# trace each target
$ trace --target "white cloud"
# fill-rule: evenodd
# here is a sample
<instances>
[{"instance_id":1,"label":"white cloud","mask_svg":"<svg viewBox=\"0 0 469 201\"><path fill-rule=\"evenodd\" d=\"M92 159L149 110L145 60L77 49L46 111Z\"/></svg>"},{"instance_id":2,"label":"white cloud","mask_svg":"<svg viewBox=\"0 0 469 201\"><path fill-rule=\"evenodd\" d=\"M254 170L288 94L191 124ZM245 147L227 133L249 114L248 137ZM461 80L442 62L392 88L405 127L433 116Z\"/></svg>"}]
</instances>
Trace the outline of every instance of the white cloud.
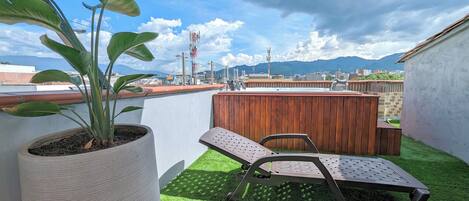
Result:
<instances>
[{"instance_id":1,"label":"white cloud","mask_svg":"<svg viewBox=\"0 0 469 201\"><path fill-rule=\"evenodd\" d=\"M118 60L118 64L123 64L136 69L156 70L160 70L168 72L180 72L180 62L174 57L182 51L188 52L189 46L189 31L200 31L201 36L199 48L200 62L204 61L230 51L232 44L232 40L231 33L239 29L244 23L240 21L229 22L218 18L205 23L189 25L186 29L178 31L182 23L180 19L151 18L148 22L141 24L138 28L139 32L147 31L158 32L159 35L157 39L147 44L156 57L155 62L143 62L125 55ZM23 55L47 57L60 57L46 48L40 43L39 39L40 35L44 34L44 31L27 31L23 29L10 26L1 26L6 28L0 30L0 55ZM107 30L102 30L100 36L100 63L108 63L106 48L112 36L111 32ZM77 35L85 46L89 47L91 32ZM53 32L47 31L47 34L54 39L59 40ZM87 21L74 20L86 26Z\"/></svg>"},{"instance_id":2,"label":"white cloud","mask_svg":"<svg viewBox=\"0 0 469 201\"><path fill-rule=\"evenodd\" d=\"M91 17L90 17L86 19L75 19L71 20L71 26L76 29L80 29L89 30L91 26ZM102 30L110 30L112 29L111 22L111 17L105 16L103 16L101 23ZM95 14L95 22L96 24L99 18L99 13Z\"/></svg>"},{"instance_id":3,"label":"white cloud","mask_svg":"<svg viewBox=\"0 0 469 201\"><path fill-rule=\"evenodd\" d=\"M404 30L400 31L396 27L403 18L418 18L420 12L396 12L387 15L388 20L385 26L394 28L385 29L374 34L364 36L362 40L351 40L341 37L337 34L326 34L315 28L309 32L308 36L298 41L298 39L290 40L287 37L271 39L274 42L281 40L286 41L292 45L276 45L271 42L272 46L272 61L290 61L294 60L301 61L312 61L320 59L331 59L343 56L357 56L369 59L377 59L395 53L404 52L412 48L421 41L440 31L469 12L469 6L465 6L450 13L445 12L435 14L429 18L421 18L420 25L424 28L419 28L416 30L423 30L416 33L410 33ZM260 55L256 53L252 54L245 54L241 53L235 54L231 52L220 58L220 62L228 63L231 66L244 64L251 65L266 62L264 51Z\"/></svg>"},{"instance_id":4,"label":"white cloud","mask_svg":"<svg viewBox=\"0 0 469 201\"><path fill-rule=\"evenodd\" d=\"M223 53L229 52L232 47L232 38L231 34L243 26L243 22L237 21L230 22L219 18L200 24L191 24L184 29L179 31L178 30L182 25L181 19L173 19L151 18L149 22L144 23L137 29L140 31L145 31L158 32L159 34L157 39L147 44L154 54L156 58L154 62L148 63L142 63L130 58L121 61L127 65L143 69L156 69L168 72L180 72L180 61L175 56L183 51L187 53L189 49L189 31L200 32L201 37L198 49L199 57L198 63L204 62ZM205 64L198 70L203 70L207 69ZM185 66L189 69L189 64Z\"/></svg>"},{"instance_id":5,"label":"white cloud","mask_svg":"<svg viewBox=\"0 0 469 201\"><path fill-rule=\"evenodd\" d=\"M57 38L56 34L50 31L39 33L41 32L36 32L28 31L15 27L0 25L0 55L26 55L44 57L56 57L54 53L53 53L43 46L39 40L40 36L47 33L51 38Z\"/></svg>"},{"instance_id":6,"label":"white cloud","mask_svg":"<svg viewBox=\"0 0 469 201\"><path fill-rule=\"evenodd\" d=\"M183 24L182 23L180 19L166 20L168 19L150 17L150 21L149 21L140 25L138 29L139 32L143 32L148 31L156 32L162 34L172 33L174 28L179 27Z\"/></svg>"},{"instance_id":7,"label":"white cloud","mask_svg":"<svg viewBox=\"0 0 469 201\"><path fill-rule=\"evenodd\" d=\"M294 43L289 47L272 47L272 61L312 61L320 59L331 59L343 56L358 56L370 59L376 59L391 54L404 51L412 47L416 43L412 41L386 40L371 39L367 42L357 43L359 42L348 41L340 38L336 35L322 35L317 31L311 31L307 39ZM226 65L232 66L245 64L248 65L257 65L255 64L266 62L265 54L256 54L250 55L242 53L235 54L227 53L226 55L220 58L220 62Z\"/></svg>"},{"instance_id":8,"label":"white cloud","mask_svg":"<svg viewBox=\"0 0 469 201\"><path fill-rule=\"evenodd\" d=\"M111 39L112 35L112 33L108 31L102 30L100 32L98 52L99 52L99 63L103 64L104 63L108 64L107 63L109 60L107 54L107 47ZM89 51L91 39L91 32L88 32L83 34L78 34L78 37L80 40Z\"/></svg>"},{"instance_id":9,"label":"white cloud","mask_svg":"<svg viewBox=\"0 0 469 201\"><path fill-rule=\"evenodd\" d=\"M265 60L263 55L248 55L243 53L239 53L236 55L231 54L233 53L228 53L228 54L220 58L221 63L224 65L232 66L245 64L246 65L254 65L258 63L262 62Z\"/></svg>"},{"instance_id":10,"label":"white cloud","mask_svg":"<svg viewBox=\"0 0 469 201\"><path fill-rule=\"evenodd\" d=\"M412 42L394 41L389 40L361 42L363 43L349 41L341 39L336 35L321 35L316 31L312 31L308 40L298 42L295 48L292 49L282 56L278 57L278 59L285 60L289 60L310 61L320 59L330 59L342 56L359 56L364 58L373 59L379 58L386 55L403 51L411 47L413 44Z\"/></svg>"}]
</instances>

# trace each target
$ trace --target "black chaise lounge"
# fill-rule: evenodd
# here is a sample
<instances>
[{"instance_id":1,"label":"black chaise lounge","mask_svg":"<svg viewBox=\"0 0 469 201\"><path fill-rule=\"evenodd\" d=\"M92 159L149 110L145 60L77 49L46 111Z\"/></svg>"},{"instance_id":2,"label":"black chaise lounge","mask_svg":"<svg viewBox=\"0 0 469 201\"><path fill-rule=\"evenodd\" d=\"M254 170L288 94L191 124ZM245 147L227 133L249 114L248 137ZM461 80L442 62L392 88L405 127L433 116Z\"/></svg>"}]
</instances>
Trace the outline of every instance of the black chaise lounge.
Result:
<instances>
[{"instance_id":1,"label":"black chaise lounge","mask_svg":"<svg viewBox=\"0 0 469 201\"><path fill-rule=\"evenodd\" d=\"M243 171L242 180L234 191L227 195L227 200L232 200L236 199L238 194L243 190L248 182L270 185L279 185L285 182L304 183L323 183L327 184L334 197L338 201L344 201L345 199L339 187L355 187L369 189L377 189L391 191L408 192L412 201L425 201L429 198L430 194L426 186L402 169L391 162L380 158L347 156L327 154L320 154L314 144L308 136L304 134L279 134L269 136L263 139L258 143L223 128L213 128L208 131L198 140L203 144L241 163ZM267 141L278 139L291 139L296 138L303 139L306 143L311 153L293 154L277 153L263 146Z\"/></svg>"}]
</instances>

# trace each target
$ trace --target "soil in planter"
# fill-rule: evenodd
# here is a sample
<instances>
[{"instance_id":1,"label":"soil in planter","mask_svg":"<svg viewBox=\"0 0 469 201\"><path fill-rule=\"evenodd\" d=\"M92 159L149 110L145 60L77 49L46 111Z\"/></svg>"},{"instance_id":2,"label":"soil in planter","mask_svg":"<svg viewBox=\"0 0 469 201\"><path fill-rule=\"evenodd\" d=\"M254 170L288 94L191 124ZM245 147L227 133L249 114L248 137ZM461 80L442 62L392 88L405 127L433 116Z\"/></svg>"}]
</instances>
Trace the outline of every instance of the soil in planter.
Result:
<instances>
[{"instance_id":1,"label":"soil in planter","mask_svg":"<svg viewBox=\"0 0 469 201\"><path fill-rule=\"evenodd\" d=\"M95 151L112 147L118 146L138 139L146 134L146 129L135 127L124 128L119 126L115 131L114 142L111 146L103 146L98 144L94 141L92 146L88 149L84 149L84 145L88 143L92 138L83 131L68 137L46 143L37 147L32 148L28 149L29 153L34 155L45 156L58 156L71 155L89 152Z\"/></svg>"}]
</instances>

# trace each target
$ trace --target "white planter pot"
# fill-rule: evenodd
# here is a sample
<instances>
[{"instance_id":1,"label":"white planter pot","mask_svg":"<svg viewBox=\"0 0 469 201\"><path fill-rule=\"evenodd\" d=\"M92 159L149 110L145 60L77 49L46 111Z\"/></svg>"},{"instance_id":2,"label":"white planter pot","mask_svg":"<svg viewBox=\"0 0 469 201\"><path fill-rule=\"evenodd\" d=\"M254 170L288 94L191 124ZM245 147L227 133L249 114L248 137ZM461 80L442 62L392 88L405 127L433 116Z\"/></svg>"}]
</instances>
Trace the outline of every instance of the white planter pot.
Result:
<instances>
[{"instance_id":1,"label":"white planter pot","mask_svg":"<svg viewBox=\"0 0 469 201\"><path fill-rule=\"evenodd\" d=\"M36 146L52 140L76 133L79 129L72 129L56 133L39 138L21 148L18 155L22 201L159 201L159 186L155 155L154 138L152 131L149 127L138 125L119 125L126 127L137 127L147 129L147 134L136 140L125 144L110 148L87 153L64 156L41 156L33 155L28 152L28 148L32 146Z\"/></svg>"}]
</instances>

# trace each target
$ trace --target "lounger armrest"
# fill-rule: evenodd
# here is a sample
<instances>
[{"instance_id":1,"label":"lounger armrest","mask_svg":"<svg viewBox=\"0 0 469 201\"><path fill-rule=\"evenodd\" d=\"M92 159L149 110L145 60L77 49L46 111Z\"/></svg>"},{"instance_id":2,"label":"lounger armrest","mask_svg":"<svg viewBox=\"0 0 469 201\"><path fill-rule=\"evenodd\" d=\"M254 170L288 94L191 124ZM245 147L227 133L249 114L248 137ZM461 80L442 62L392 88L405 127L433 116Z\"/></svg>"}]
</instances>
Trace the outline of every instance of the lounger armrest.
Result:
<instances>
[{"instance_id":1,"label":"lounger armrest","mask_svg":"<svg viewBox=\"0 0 469 201\"><path fill-rule=\"evenodd\" d=\"M333 193L336 200L341 201L345 201L345 199L339 188L337 184L323 163L322 163L317 155L305 154L274 154L274 155L262 157L257 160L251 165L246 174L247 177L252 176L259 167L264 164L269 162L284 161L292 161L311 162L318 168L324 177L329 188Z\"/></svg>"},{"instance_id":2,"label":"lounger armrest","mask_svg":"<svg viewBox=\"0 0 469 201\"><path fill-rule=\"evenodd\" d=\"M275 134L264 137L259 143L259 144L263 145L267 142L272 140L281 139L303 139L307 145L309 151L313 153L319 153L318 149L317 148L310 138L309 138L307 134L301 134L290 133L286 134Z\"/></svg>"}]
</instances>

